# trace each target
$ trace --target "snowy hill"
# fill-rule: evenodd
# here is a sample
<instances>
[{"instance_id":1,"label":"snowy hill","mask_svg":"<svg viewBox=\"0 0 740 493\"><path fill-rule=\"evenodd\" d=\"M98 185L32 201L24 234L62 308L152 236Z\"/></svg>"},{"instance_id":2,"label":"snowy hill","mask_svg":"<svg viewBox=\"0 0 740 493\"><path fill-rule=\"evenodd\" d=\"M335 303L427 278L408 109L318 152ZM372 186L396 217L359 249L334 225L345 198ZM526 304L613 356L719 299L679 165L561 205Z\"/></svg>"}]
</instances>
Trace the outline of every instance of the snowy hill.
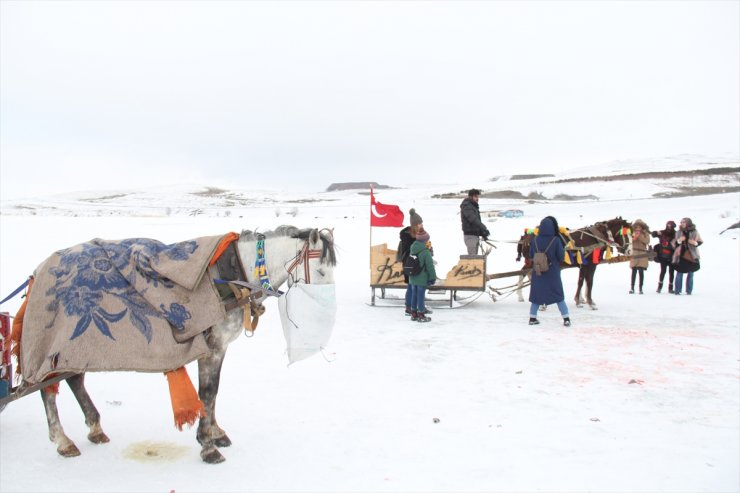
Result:
<instances>
[{"instance_id":1,"label":"snowy hill","mask_svg":"<svg viewBox=\"0 0 740 493\"><path fill-rule=\"evenodd\" d=\"M400 185L392 189L376 190L376 195L389 202L401 200L411 190L429 198L456 199L463 197L466 190L474 186L483 190L483 199L514 206L529 202L600 201L740 192L740 158L727 157L711 158L691 155L658 159L619 161L607 165L569 170L551 176L543 175L510 175L472 181L455 185ZM247 217L251 210L269 209L277 216L283 214L296 215L300 210L318 206L329 206L348 201L359 205L367 201L366 190L341 190L287 195L284 191L230 189L190 184L134 190L114 190L90 191L1 201L0 214L17 215L114 216L162 217L190 215L204 215L210 217Z\"/></svg>"}]
</instances>

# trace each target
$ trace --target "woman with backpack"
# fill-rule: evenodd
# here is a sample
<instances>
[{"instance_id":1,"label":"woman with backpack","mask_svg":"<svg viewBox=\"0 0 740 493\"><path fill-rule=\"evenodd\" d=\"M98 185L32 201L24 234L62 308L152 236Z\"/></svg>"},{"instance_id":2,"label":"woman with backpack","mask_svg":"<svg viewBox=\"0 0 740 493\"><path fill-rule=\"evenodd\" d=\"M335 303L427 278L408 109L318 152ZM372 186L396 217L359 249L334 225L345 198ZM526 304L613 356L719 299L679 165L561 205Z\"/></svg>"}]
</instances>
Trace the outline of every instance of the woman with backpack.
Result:
<instances>
[{"instance_id":1,"label":"woman with backpack","mask_svg":"<svg viewBox=\"0 0 740 493\"><path fill-rule=\"evenodd\" d=\"M418 260L419 268L418 273L409 275L409 282L411 289L411 320L419 322L428 322L432 319L426 316L425 297L427 286L433 285L436 280L436 272L430 250L428 246L430 239L430 234L422 230L416 236L416 240L411 246L409 256L415 256Z\"/></svg>"},{"instance_id":2,"label":"woman with backpack","mask_svg":"<svg viewBox=\"0 0 740 493\"><path fill-rule=\"evenodd\" d=\"M658 239L658 244L654 247L656 254L655 261L660 264L660 270L658 286L656 292L661 293L664 282L666 271L668 271L669 276L668 293L673 294L674 290L673 288L675 269L672 260L674 249L673 243L676 235L676 223L670 219L666 224L664 230L651 232L651 236Z\"/></svg>"},{"instance_id":3,"label":"woman with backpack","mask_svg":"<svg viewBox=\"0 0 740 493\"><path fill-rule=\"evenodd\" d=\"M423 221L420 215L412 207L409 212L410 221L410 225L402 229L399 234L400 239L397 254L397 261L404 265L409 255L411 246L416 240L416 236L419 231L423 231ZM411 307L412 289L408 275L404 269L403 277L407 287L405 298L405 315L409 316L413 313Z\"/></svg>"},{"instance_id":4,"label":"woman with backpack","mask_svg":"<svg viewBox=\"0 0 740 493\"><path fill-rule=\"evenodd\" d=\"M559 235L560 230L556 218L549 216L542 219L536 236L531 242L529 255L533 261L534 271L532 276L529 300L531 303L529 325L536 325L540 323L536 316L540 305L556 304L563 318L563 323L566 327L571 325L567 306L565 301L560 269L560 264L564 257L564 247ZM540 260L544 253L544 263Z\"/></svg>"}]
</instances>

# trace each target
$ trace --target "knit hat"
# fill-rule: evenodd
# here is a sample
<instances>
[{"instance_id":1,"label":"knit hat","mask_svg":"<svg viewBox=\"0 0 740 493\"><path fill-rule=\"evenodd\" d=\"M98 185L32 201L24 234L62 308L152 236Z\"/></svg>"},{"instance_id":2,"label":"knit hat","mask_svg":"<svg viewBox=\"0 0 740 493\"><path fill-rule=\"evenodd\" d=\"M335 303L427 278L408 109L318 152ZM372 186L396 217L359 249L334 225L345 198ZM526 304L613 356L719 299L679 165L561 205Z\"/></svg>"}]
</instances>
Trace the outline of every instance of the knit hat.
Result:
<instances>
[{"instance_id":1,"label":"knit hat","mask_svg":"<svg viewBox=\"0 0 740 493\"><path fill-rule=\"evenodd\" d=\"M666 229L674 229L676 228L676 224L674 221L670 220L666 223Z\"/></svg>"},{"instance_id":2,"label":"knit hat","mask_svg":"<svg viewBox=\"0 0 740 493\"><path fill-rule=\"evenodd\" d=\"M416 240L419 241L426 243L430 240L430 236L428 232L424 231L420 231L416 236Z\"/></svg>"},{"instance_id":3,"label":"knit hat","mask_svg":"<svg viewBox=\"0 0 740 493\"><path fill-rule=\"evenodd\" d=\"M414 208L411 208L409 212L410 218L410 222L411 226L415 226L423 223L421 216L417 214Z\"/></svg>"}]
</instances>

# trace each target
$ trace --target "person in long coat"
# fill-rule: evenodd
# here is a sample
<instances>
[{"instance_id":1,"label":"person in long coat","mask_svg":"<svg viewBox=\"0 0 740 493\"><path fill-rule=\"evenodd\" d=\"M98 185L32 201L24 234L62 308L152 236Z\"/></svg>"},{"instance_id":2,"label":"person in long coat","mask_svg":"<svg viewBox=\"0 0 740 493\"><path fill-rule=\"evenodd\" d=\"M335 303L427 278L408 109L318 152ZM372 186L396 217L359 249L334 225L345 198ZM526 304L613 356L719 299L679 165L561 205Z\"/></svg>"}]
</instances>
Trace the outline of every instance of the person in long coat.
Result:
<instances>
[{"instance_id":1,"label":"person in long coat","mask_svg":"<svg viewBox=\"0 0 740 493\"><path fill-rule=\"evenodd\" d=\"M675 249L673 258L673 262L676 267L675 288L673 293L680 296L683 286L683 274L687 273L686 290L686 294L691 295L693 291L693 282L694 272L700 269L700 256L698 248L703 243L703 239L697 230L691 218L685 217L680 222L675 241Z\"/></svg>"},{"instance_id":2,"label":"person in long coat","mask_svg":"<svg viewBox=\"0 0 740 493\"><path fill-rule=\"evenodd\" d=\"M559 228L556 218L549 216L541 220L537 236L531 241L529 256L532 260L536 252L545 252L549 263L548 270L539 274L533 273L531 283L529 299L531 303L529 325L540 324L537 315L540 305L556 304L563 318L565 327L571 325L567 304L565 302L560 265L564 257L564 246L559 237Z\"/></svg>"},{"instance_id":3,"label":"person in long coat","mask_svg":"<svg viewBox=\"0 0 740 493\"><path fill-rule=\"evenodd\" d=\"M631 287L629 293L634 295L636 278L639 276L639 294L643 294L644 274L649 264L649 260L646 256L649 251L650 237L649 232L649 228L643 220L637 218L632 225L632 253L639 258L630 259L630 266L632 271L631 276Z\"/></svg>"}]
</instances>

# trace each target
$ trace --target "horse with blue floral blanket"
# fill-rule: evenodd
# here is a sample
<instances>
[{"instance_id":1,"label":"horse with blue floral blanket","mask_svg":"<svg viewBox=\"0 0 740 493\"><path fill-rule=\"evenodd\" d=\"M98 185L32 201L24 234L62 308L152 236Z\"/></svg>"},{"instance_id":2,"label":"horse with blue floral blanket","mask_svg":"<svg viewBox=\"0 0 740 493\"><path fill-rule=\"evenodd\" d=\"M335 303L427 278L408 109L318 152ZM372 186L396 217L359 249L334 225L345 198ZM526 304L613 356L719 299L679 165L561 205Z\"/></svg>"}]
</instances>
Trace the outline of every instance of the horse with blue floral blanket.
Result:
<instances>
[{"instance_id":1,"label":"horse with blue floral blanket","mask_svg":"<svg viewBox=\"0 0 740 493\"><path fill-rule=\"evenodd\" d=\"M283 283L309 282L320 284L333 284L333 270L336 260L332 233L328 230L281 227L263 234L247 231L165 245L155 240L138 238L113 242L98 239L57 252L34 271L34 284L19 314L22 329L17 336L19 363L24 385L38 383L59 374L71 375L66 380L81 407L89 430L88 439L96 444L110 441L100 425L100 415L85 389L84 378L87 371L135 371L172 373L191 361L198 360L200 410L197 440L202 445L201 456L205 462L216 463L225 460L217 448L229 446L232 442L216 421L215 408L221 369L227 348L245 327L245 322L265 310L261 304L264 294L276 294ZM46 412L50 440L55 443L59 454L68 457L80 455L79 449L66 435L59 421L55 385L43 389L41 393ZM230 245L235 247L230 265L216 257ZM243 283L233 278L232 268L243 273Z\"/></svg>"}]
</instances>

